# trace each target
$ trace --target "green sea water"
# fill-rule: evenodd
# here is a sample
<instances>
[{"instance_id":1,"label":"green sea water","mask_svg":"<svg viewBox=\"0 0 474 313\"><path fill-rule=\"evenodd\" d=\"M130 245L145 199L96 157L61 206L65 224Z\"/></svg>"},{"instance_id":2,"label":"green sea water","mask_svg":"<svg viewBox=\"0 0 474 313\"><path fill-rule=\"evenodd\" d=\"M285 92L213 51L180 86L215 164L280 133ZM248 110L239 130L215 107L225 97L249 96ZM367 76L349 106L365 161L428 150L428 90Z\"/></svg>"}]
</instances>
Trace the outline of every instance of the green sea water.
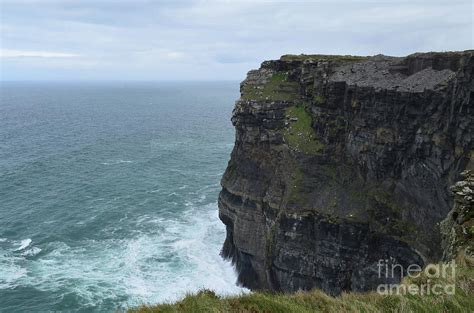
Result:
<instances>
[{"instance_id":1,"label":"green sea water","mask_svg":"<svg viewBox=\"0 0 474 313\"><path fill-rule=\"evenodd\" d=\"M238 95L238 82L192 83L12 83L1 83L0 96L0 312L108 312L141 304L175 300L189 292L204 288L214 289L221 294L233 294L243 292L235 285L236 277L231 265L221 259L219 253L225 237L225 228L218 218L217 197L220 187L219 183L233 146L234 132L230 119L233 104Z\"/></svg>"}]
</instances>

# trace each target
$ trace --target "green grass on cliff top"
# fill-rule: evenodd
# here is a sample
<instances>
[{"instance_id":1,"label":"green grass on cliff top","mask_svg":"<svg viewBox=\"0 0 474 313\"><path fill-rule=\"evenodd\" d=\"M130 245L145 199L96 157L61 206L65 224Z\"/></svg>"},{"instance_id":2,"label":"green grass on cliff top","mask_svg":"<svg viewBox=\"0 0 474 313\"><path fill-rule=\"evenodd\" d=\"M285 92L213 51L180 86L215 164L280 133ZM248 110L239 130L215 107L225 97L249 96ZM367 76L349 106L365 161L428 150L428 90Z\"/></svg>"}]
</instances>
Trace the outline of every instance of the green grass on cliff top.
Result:
<instances>
[{"instance_id":1,"label":"green grass on cliff top","mask_svg":"<svg viewBox=\"0 0 474 313\"><path fill-rule=\"evenodd\" d=\"M318 154L324 149L324 145L317 139L316 134L311 124L312 122L312 118L303 105L293 106L286 109L286 117L289 123L283 134L286 143L293 149L309 154Z\"/></svg>"},{"instance_id":2,"label":"green grass on cliff top","mask_svg":"<svg viewBox=\"0 0 474 313\"><path fill-rule=\"evenodd\" d=\"M470 267L457 268L455 277L444 280L436 280L435 283L456 284L455 295L442 294L438 295L381 295L375 292L365 293L345 293L337 297L332 297L318 290L306 292L299 292L292 294L278 294L255 292L239 296L227 297L219 297L213 291L203 290L193 295L189 295L180 301L170 304L162 304L154 306L143 306L129 311L129 313L185 312L199 313L203 312L279 312L284 313L295 312L368 312L424 312L428 313L445 312L473 312L474 306L474 269ZM405 279L404 283L417 284L426 283L426 276L421 276L420 278L411 280Z\"/></svg>"},{"instance_id":3,"label":"green grass on cliff top","mask_svg":"<svg viewBox=\"0 0 474 313\"><path fill-rule=\"evenodd\" d=\"M323 54L305 55L307 54L293 55L289 54L281 56L280 60L283 61L323 61L346 62L355 62L365 60L370 57L364 56L341 55L321 55Z\"/></svg>"},{"instance_id":4,"label":"green grass on cliff top","mask_svg":"<svg viewBox=\"0 0 474 313\"><path fill-rule=\"evenodd\" d=\"M247 100L255 100L259 101L263 100L278 101L290 101L297 100L299 95L298 88L299 84L296 82L292 82L288 81L288 74L284 72L280 72L273 74L269 81L262 85L257 86L253 85L248 85L243 88L241 98Z\"/></svg>"}]
</instances>

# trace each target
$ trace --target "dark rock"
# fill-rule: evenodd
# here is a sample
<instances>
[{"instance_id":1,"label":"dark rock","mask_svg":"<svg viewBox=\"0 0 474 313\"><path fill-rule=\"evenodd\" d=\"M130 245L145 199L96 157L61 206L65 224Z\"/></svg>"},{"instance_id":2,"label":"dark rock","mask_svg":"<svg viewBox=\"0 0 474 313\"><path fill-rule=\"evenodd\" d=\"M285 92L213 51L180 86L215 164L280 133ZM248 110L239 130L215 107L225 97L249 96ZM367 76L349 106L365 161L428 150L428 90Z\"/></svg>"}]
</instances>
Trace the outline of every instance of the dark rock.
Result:
<instances>
[{"instance_id":1,"label":"dark rock","mask_svg":"<svg viewBox=\"0 0 474 313\"><path fill-rule=\"evenodd\" d=\"M474 168L473 134L474 87L473 83L474 63L473 51L415 54L402 58L382 56L366 57L313 55L283 56L280 60L264 62L259 70L251 70L241 86L241 99L236 102L232 120L236 130L236 142L226 171L222 179L222 191L219 197L219 215L228 229L222 255L233 260L239 273L239 281L248 288L288 291L316 288L335 294L345 290L368 290L389 279L377 275L377 262L384 258L405 266L439 260L443 254L438 224L452 208L452 201L448 188L465 168Z\"/></svg>"},{"instance_id":2,"label":"dark rock","mask_svg":"<svg viewBox=\"0 0 474 313\"><path fill-rule=\"evenodd\" d=\"M461 173L461 180L457 182L450 189L454 198L454 203L453 208L449 213L445 220L441 222L443 256L443 260L447 261L458 258L462 261L469 262L469 265L474 266L474 173L468 170Z\"/></svg>"}]
</instances>

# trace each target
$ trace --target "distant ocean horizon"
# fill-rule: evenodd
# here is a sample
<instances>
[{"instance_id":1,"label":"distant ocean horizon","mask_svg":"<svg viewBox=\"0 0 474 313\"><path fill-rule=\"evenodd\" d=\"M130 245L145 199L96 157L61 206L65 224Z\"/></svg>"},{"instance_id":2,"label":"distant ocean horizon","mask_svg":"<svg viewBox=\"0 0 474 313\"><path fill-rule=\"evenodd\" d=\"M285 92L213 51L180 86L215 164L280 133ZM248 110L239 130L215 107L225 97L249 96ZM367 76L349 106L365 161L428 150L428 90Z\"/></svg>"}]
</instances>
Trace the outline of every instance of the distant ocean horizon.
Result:
<instances>
[{"instance_id":1,"label":"distant ocean horizon","mask_svg":"<svg viewBox=\"0 0 474 313\"><path fill-rule=\"evenodd\" d=\"M236 276L231 265L218 256L225 237L225 228L218 218L217 197L220 190L220 180L229 159L234 142L234 130L230 121L233 105L239 94L239 82L128 82L124 81L92 82L0 82L0 312L37 312L58 311L81 312L109 312L142 304L176 300L188 293L207 287L221 294L237 294L246 291L236 285Z\"/></svg>"}]
</instances>

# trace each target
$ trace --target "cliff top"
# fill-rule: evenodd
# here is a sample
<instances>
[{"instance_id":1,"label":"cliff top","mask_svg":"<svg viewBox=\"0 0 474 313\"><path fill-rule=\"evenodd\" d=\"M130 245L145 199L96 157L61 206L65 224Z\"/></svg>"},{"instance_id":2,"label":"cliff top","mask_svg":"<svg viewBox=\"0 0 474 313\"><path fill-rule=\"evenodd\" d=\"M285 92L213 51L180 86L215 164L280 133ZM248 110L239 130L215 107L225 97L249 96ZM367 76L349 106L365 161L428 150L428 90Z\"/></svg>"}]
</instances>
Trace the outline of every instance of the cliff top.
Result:
<instances>
[{"instance_id":1,"label":"cliff top","mask_svg":"<svg viewBox=\"0 0 474 313\"><path fill-rule=\"evenodd\" d=\"M336 55L314 54L301 54L297 55L293 54L286 54L281 56L279 60L281 61L290 62L297 61L304 62L327 61L336 61L349 62L358 61L383 59L400 60L406 58L437 58L441 57L448 58L455 58L464 55L468 54L472 54L474 50L465 50L463 51L457 51L435 52L416 52L404 57L388 56L390 55L379 54L371 56L343 55Z\"/></svg>"},{"instance_id":2,"label":"cliff top","mask_svg":"<svg viewBox=\"0 0 474 313\"><path fill-rule=\"evenodd\" d=\"M386 56L381 54L372 56L330 55L315 54L311 55L284 55L278 60L264 61L259 69L250 71L246 79L242 84L242 99L247 100L296 100L296 84L311 85L317 77L320 82L346 82L348 86L372 87L378 90L394 90L404 92L422 92L426 90L444 89L455 76L457 71L474 55L474 49L465 51L416 53L403 57Z\"/></svg>"}]
</instances>

